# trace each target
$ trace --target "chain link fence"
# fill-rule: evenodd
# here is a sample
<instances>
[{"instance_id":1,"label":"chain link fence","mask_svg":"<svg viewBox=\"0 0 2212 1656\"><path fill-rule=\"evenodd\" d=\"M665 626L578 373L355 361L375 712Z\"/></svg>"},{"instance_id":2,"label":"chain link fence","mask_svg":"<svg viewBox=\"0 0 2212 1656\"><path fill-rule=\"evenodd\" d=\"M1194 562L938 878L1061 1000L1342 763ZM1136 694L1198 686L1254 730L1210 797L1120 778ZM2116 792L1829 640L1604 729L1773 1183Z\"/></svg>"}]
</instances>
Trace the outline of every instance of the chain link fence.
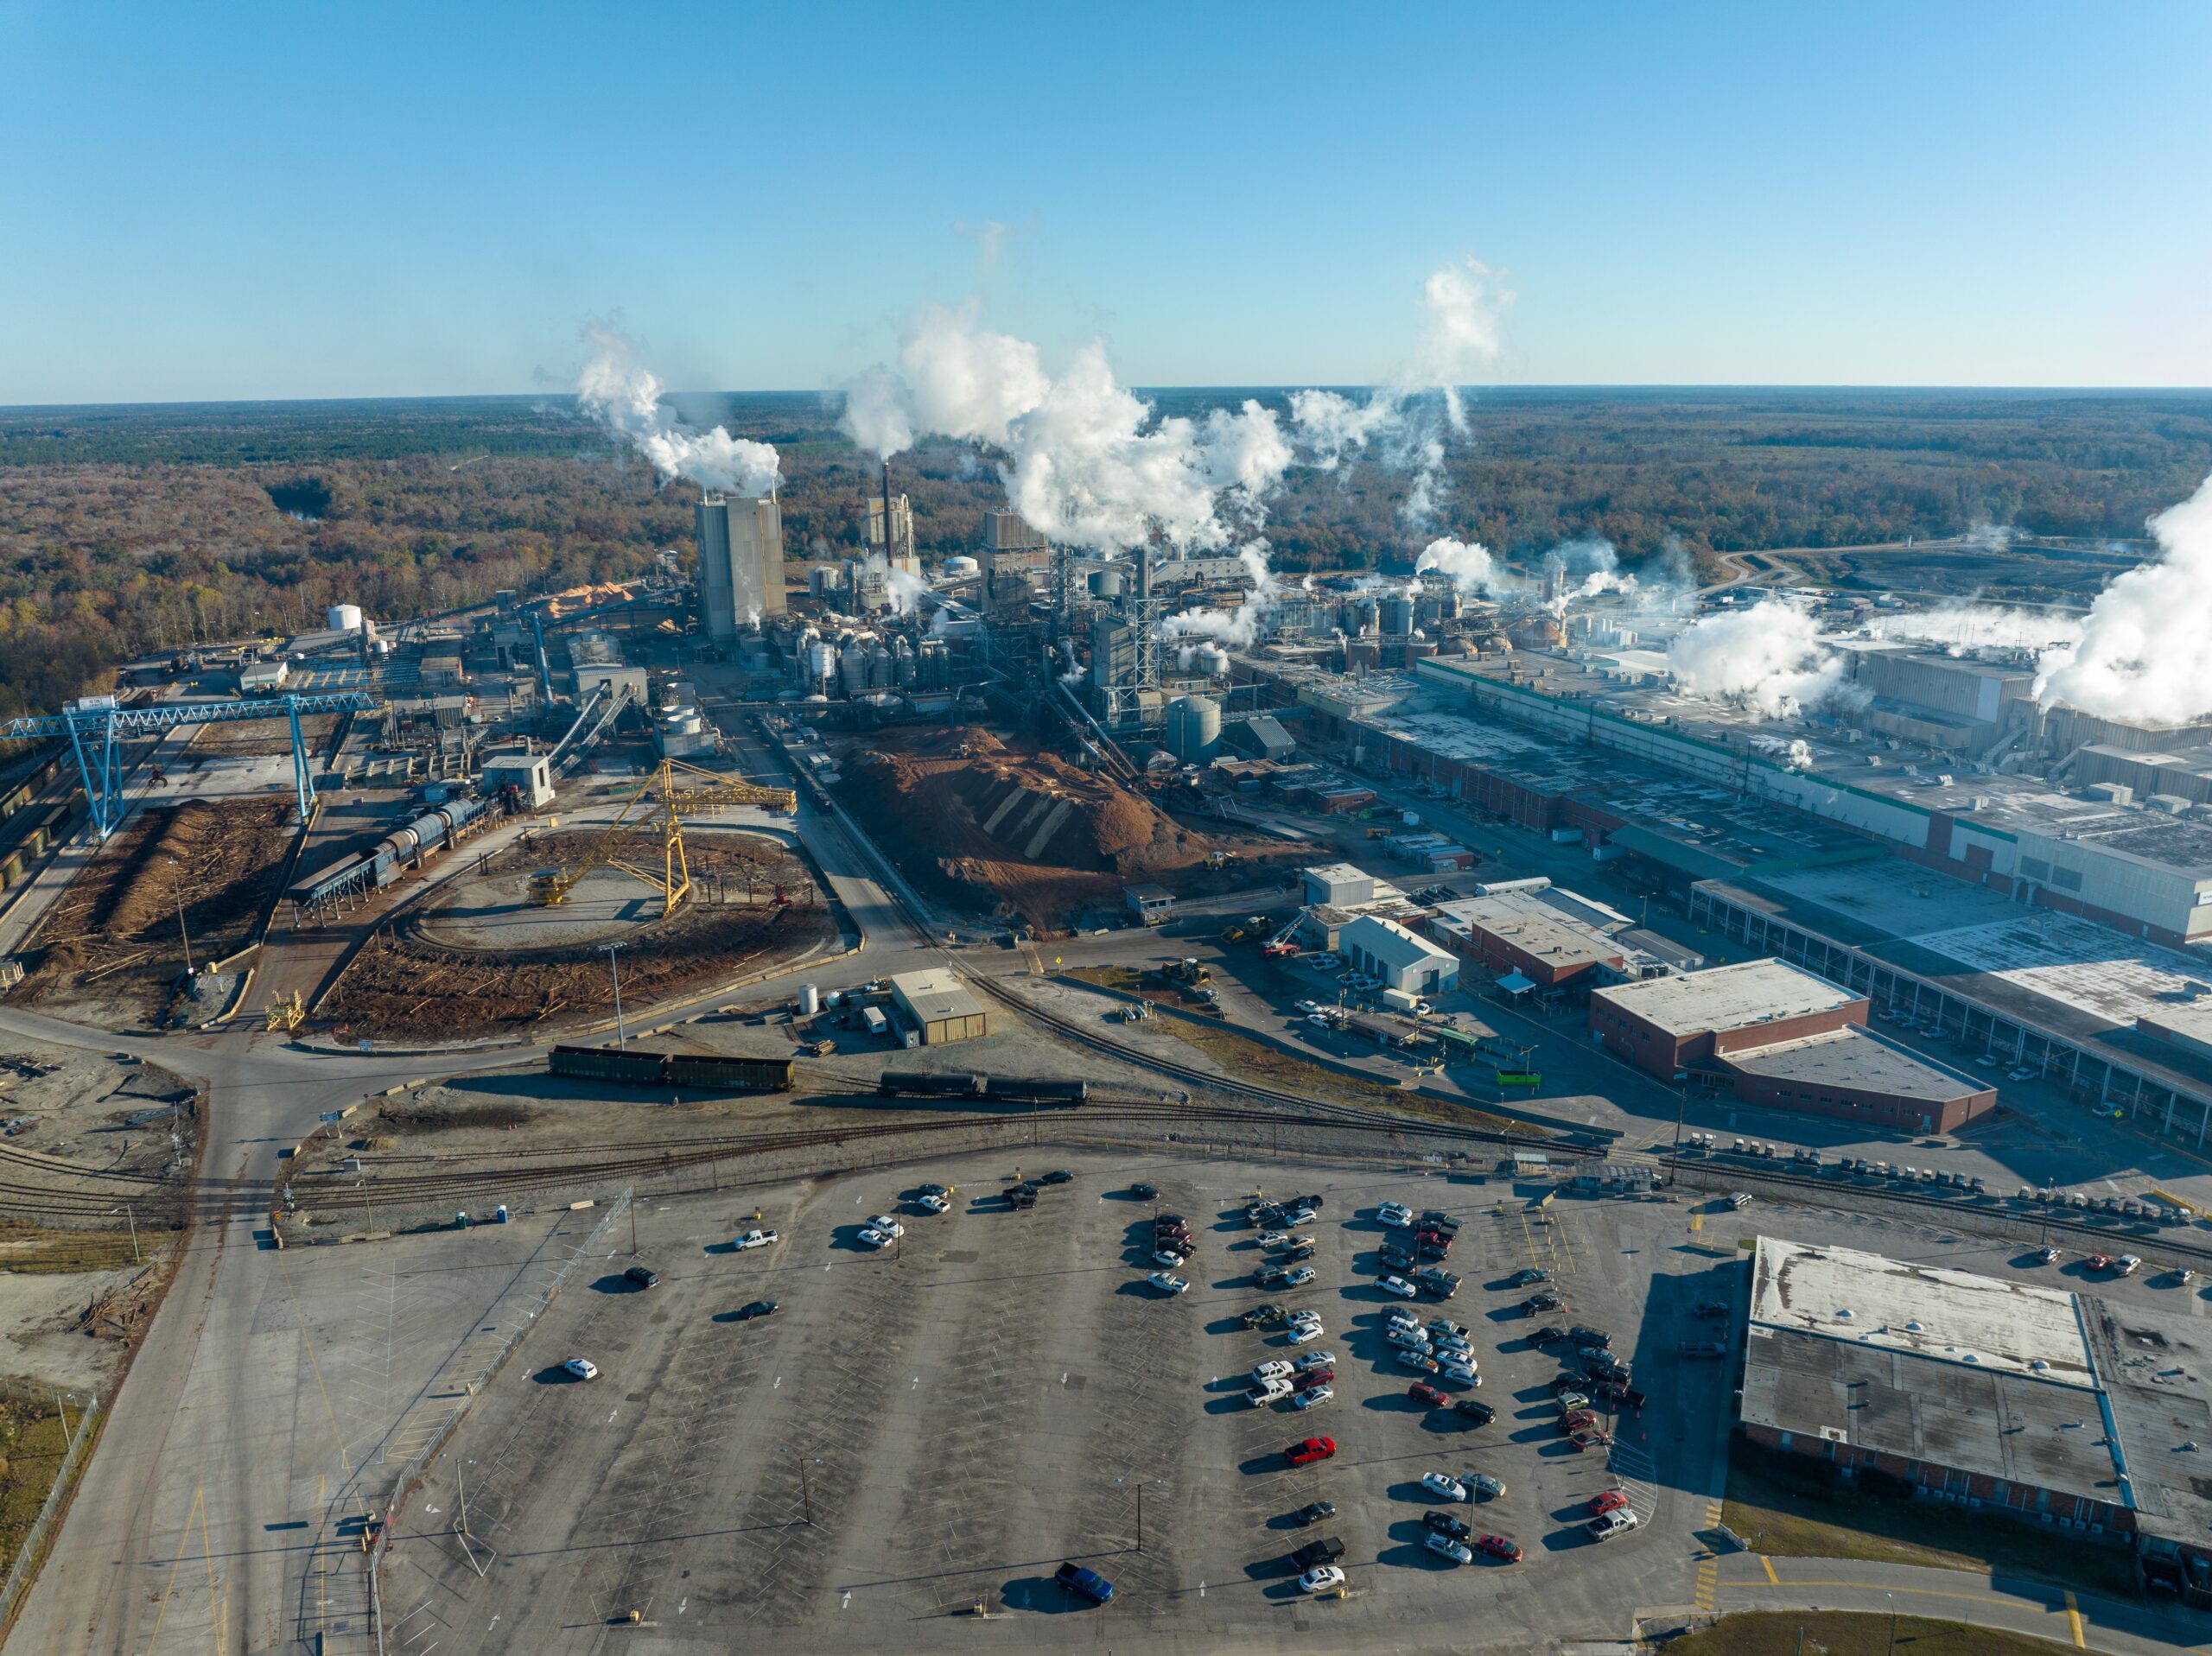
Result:
<instances>
[{"instance_id":1,"label":"chain link fence","mask_svg":"<svg viewBox=\"0 0 2212 1656\"><path fill-rule=\"evenodd\" d=\"M54 1484L21 1545L0 1592L0 1630L5 1630L38 1570L50 1532L64 1506L99 1413L100 1401L96 1395L89 1401L66 1446Z\"/></svg>"}]
</instances>

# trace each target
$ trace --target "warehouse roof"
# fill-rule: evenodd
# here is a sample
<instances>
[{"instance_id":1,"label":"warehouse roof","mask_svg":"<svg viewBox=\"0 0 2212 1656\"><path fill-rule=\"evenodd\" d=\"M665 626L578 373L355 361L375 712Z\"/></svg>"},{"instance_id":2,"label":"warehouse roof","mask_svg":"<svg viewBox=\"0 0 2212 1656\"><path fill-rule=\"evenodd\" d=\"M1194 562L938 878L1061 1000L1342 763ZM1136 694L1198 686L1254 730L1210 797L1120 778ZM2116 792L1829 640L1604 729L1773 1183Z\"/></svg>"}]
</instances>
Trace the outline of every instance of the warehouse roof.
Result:
<instances>
[{"instance_id":1,"label":"warehouse roof","mask_svg":"<svg viewBox=\"0 0 2212 1656\"><path fill-rule=\"evenodd\" d=\"M895 999L918 1023L926 1025L950 1018L981 1016L983 1009L950 970L931 968L894 975L888 980Z\"/></svg>"},{"instance_id":2,"label":"warehouse roof","mask_svg":"<svg viewBox=\"0 0 2212 1656\"><path fill-rule=\"evenodd\" d=\"M1990 1083L1932 1063L1904 1048L1855 1025L1778 1043L1728 1057L1736 1069L1773 1080L1867 1089L1896 1097L1944 1101L1989 1091Z\"/></svg>"},{"instance_id":3,"label":"warehouse roof","mask_svg":"<svg viewBox=\"0 0 2212 1656\"><path fill-rule=\"evenodd\" d=\"M1594 991L1617 1007L1676 1036L1737 1030L1777 1019L1838 1010L1860 1001L1864 998L1786 961L1768 958Z\"/></svg>"},{"instance_id":4,"label":"warehouse roof","mask_svg":"<svg viewBox=\"0 0 2212 1656\"><path fill-rule=\"evenodd\" d=\"M1431 926L1446 936L1462 936L1478 929L1557 968L1619 961L1624 951L1604 932L1547 901L1550 892L1504 892L1440 904Z\"/></svg>"},{"instance_id":5,"label":"warehouse roof","mask_svg":"<svg viewBox=\"0 0 2212 1656\"><path fill-rule=\"evenodd\" d=\"M2071 1293L1838 1247L1808 1246L1763 1236L1758 1241L1749 1321L1754 1329L1808 1332L1872 1350L1902 1352L1989 1371L2014 1373L2059 1386L2094 1388L2094 1367Z\"/></svg>"}]
</instances>

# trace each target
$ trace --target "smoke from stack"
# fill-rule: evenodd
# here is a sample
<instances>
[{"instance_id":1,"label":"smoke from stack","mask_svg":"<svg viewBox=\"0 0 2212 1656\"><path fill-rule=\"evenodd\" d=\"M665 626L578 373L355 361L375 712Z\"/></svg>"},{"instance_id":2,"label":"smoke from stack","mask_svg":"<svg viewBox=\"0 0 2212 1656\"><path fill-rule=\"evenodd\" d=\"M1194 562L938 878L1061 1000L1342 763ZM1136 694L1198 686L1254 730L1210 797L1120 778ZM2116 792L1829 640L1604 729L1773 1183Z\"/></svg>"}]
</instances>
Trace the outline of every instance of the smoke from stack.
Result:
<instances>
[{"instance_id":1,"label":"smoke from stack","mask_svg":"<svg viewBox=\"0 0 2212 1656\"><path fill-rule=\"evenodd\" d=\"M2044 707L2059 702L2099 717L2140 724L2182 724L2212 713L2212 670L2206 666L2207 639L2212 639L2212 477L2189 499L2152 517L2148 527L2160 550L2159 559L2117 576L2105 587L2085 618L2078 641L2054 645L2041 656L2035 694Z\"/></svg>"},{"instance_id":2,"label":"smoke from stack","mask_svg":"<svg viewBox=\"0 0 2212 1656\"><path fill-rule=\"evenodd\" d=\"M664 479L685 478L711 491L752 497L772 494L779 478L779 456L772 445L734 437L719 425L704 434L680 430L661 403L662 383L639 362L632 342L608 328L594 325L584 331L594 350L581 371L575 390L580 405L611 433L646 457Z\"/></svg>"},{"instance_id":3,"label":"smoke from stack","mask_svg":"<svg viewBox=\"0 0 2212 1656\"><path fill-rule=\"evenodd\" d=\"M1740 702L1774 718L1790 717L1812 710L1835 696L1844 683L1844 661L1820 636L1815 619L1805 610L1780 600L1766 599L1747 609L1719 612L1700 619L1671 642L1668 653L1668 665L1682 688L1696 695Z\"/></svg>"},{"instance_id":4,"label":"smoke from stack","mask_svg":"<svg viewBox=\"0 0 2212 1656\"><path fill-rule=\"evenodd\" d=\"M1452 581L1463 595L1489 596L1497 593L1506 584L1490 551L1480 544L1464 542L1452 536L1433 540L1420 555L1416 563L1416 574L1435 569Z\"/></svg>"}]
</instances>

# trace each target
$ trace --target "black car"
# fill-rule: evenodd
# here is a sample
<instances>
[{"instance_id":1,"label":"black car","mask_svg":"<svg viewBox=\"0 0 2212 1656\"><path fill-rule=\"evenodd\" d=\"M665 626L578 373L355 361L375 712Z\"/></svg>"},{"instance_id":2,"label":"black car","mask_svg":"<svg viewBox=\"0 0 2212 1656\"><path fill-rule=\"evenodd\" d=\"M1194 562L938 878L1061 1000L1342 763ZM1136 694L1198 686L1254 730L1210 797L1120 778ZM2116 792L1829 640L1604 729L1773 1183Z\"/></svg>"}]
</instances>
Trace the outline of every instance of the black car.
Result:
<instances>
[{"instance_id":1,"label":"black car","mask_svg":"<svg viewBox=\"0 0 2212 1656\"><path fill-rule=\"evenodd\" d=\"M1148 1183L1136 1183L1130 1187L1129 1195L1135 1199L1149 1201L1157 1198L1159 1192L1155 1186Z\"/></svg>"},{"instance_id":2,"label":"black car","mask_svg":"<svg viewBox=\"0 0 2212 1656\"><path fill-rule=\"evenodd\" d=\"M1574 1324L1566 1330L1567 1336L1577 1343L1603 1348L1610 1346L1610 1335L1603 1330Z\"/></svg>"},{"instance_id":3,"label":"black car","mask_svg":"<svg viewBox=\"0 0 2212 1656\"><path fill-rule=\"evenodd\" d=\"M1524 1314L1532 1316L1545 1312L1555 1311L1562 1309L1562 1301L1557 1293L1547 1291L1531 1297L1522 1303L1521 1309Z\"/></svg>"},{"instance_id":4,"label":"black car","mask_svg":"<svg viewBox=\"0 0 2212 1656\"><path fill-rule=\"evenodd\" d=\"M1340 1539L1332 1536L1322 1538L1295 1549L1291 1556L1294 1564L1302 1570L1332 1563L1343 1557L1346 1550Z\"/></svg>"},{"instance_id":5,"label":"black car","mask_svg":"<svg viewBox=\"0 0 2212 1656\"><path fill-rule=\"evenodd\" d=\"M1286 1205L1293 1209L1302 1206L1312 1209L1318 1213L1325 1205L1324 1197L1319 1193L1306 1195L1294 1198Z\"/></svg>"},{"instance_id":6,"label":"black car","mask_svg":"<svg viewBox=\"0 0 2212 1656\"><path fill-rule=\"evenodd\" d=\"M1646 1393L1625 1381L1607 1379L1594 1381L1589 1395L1611 1403L1619 1408L1639 1410L1648 1399Z\"/></svg>"},{"instance_id":7,"label":"black car","mask_svg":"<svg viewBox=\"0 0 2212 1656\"><path fill-rule=\"evenodd\" d=\"M1518 1271L1509 1281L1509 1286L1529 1286L1547 1282L1550 1279L1548 1272L1541 1269L1531 1267Z\"/></svg>"},{"instance_id":8,"label":"black car","mask_svg":"<svg viewBox=\"0 0 2212 1656\"><path fill-rule=\"evenodd\" d=\"M1423 1523L1429 1532L1445 1535L1455 1540L1463 1540L1471 1534L1470 1526L1463 1520L1446 1512L1431 1510L1423 1514Z\"/></svg>"},{"instance_id":9,"label":"black car","mask_svg":"<svg viewBox=\"0 0 2212 1656\"><path fill-rule=\"evenodd\" d=\"M1311 1259L1317 1256L1317 1250L1313 1246L1302 1244L1287 1249L1281 1256L1285 1262L1294 1264Z\"/></svg>"},{"instance_id":10,"label":"black car","mask_svg":"<svg viewBox=\"0 0 2212 1656\"><path fill-rule=\"evenodd\" d=\"M1292 1522L1300 1526L1306 1526L1334 1515L1336 1510L1332 1502L1317 1500L1291 1514Z\"/></svg>"},{"instance_id":11,"label":"black car","mask_svg":"<svg viewBox=\"0 0 2212 1656\"><path fill-rule=\"evenodd\" d=\"M921 1185L918 1190L918 1195L943 1197L949 1196L951 1193L948 1187L932 1183Z\"/></svg>"},{"instance_id":12,"label":"black car","mask_svg":"<svg viewBox=\"0 0 2212 1656\"><path fill-rule=\"evenodd\" d=\"M1378 1248L1378 1256L1382 1264L1395 1270L1411 1270L1416 1267L1417 1260L1411 1252L1394 1243L1385 1243Z\"/></svg>"},{"instance_id":13,"label":"black car","mask_svg":"<svg viewBox=\"0 0 2212 1656\"><path fill-rule=\"evenodd\" d=\"M1054 1170L1043 1176L1043 1182L1047 1184L1062 1184L1072 1182L1075 1175L1069 1170Z\"/></svg>"},{"instance_id":14,"label":"black car","mask_svg":"<svg viewBox=\"0 0 2212 1656\"><path fill-rule=\"evenodd\" d=\"M769 1300L760 1300L747 1304L736 1312L737 1320L750 1320L753 1318L772 1315L778 1309L779 1302Z\"/></svg>"},{"instance_id":15,"label":"black car","mask_svg":"<svg viewBox=\"0 0 2212 1656\"><path fill-rule=\"evenodd\" d=\"M1541 1348L1548 1348L1567 1338L1566 1329L1556 1325L1548 1325L1531 1331L1527 1337L1530 1345Z\"/></svg>"},{"instance_id":16,"label":"black car","mask_svg":"<svg viewBox=\"0 0 2212 1656\"><path fill-rule=\"evenodd\" d=\"M1421 1260L1440 1262L1448 1257L1450 1245L1448 1240L1423 1235L1416 1240L1416 1252Z\"/></svg>"},{"instance_id":17,"label":"black car","mask_svg":"<svg viewBox=\"0 0 2212 1656\"><path fill-rule=\"evenodd\" d=\"M1618 1361L1605 1348L1577 1343L1573 1349L1573 1360L1593 1369L1601 1369Z\"/></svg>"},{"instance_id":18,"label":"black car","mask_svg":"<svg viewBox=\"0 0 2212 1656\"><path fill-rule=\"evenodd\" d=\"M656 1285L659 1279L657 1272L646 1266L639 1265L628 1268L624 1273L625 1280L642 1290L650 1289Z\"/></svg>"},{"instance_id":19,"label":"black car","mask_svg":"<svg viewBox=\"0 0 2212 1656\"><path fill-rule=\"evenodd\" d=\"M1439 1298L1450 1298L1456 1291L1461 1279L1454 1273L1431 1266L1417 1273L1414 1280L1421 1290Z\"/></svg>"},{"instance_id":20,"label":"black car","mask_svg":"<svg viewBox=\"0 0 2212 1656\"><path fill-rule=\"evenodd\" d=\"M1287 1271L1280 1266L1271 1265L1262 1266L1254 1273L1253 1281L1261 1289L1272 1289L1287 1285L1289 1279Z\"/></svg>"},{"instance_id":21,"label":"black car","mask_svg":"<svg viewBox=\"0 0 2212 1656\"><path fill-rule=\"evenodd\" d=\"M1694 1308L1693 1316L1701 1318L1726 1318L1731 1314L1731 1306L1726 1302L1709 1301L1701 1303Z\"/></svg>"},{"instance_id":22,"label":"black car","mask_svg":"<svg viewBox=\"0 0 2212 1656\"><path fill-rule=\"evenodd\" d=\"M1490 1424L1496 1418L1496 1411L1492 1406L1472 1399L1462 1397L1454 1400L1451 1406L1453 1414L1470 1420L1477 1426Z\"/></svg>"},{"instance_id":23,"label":"black car","mask_svg":"<svg viewBox=\"0 0 2212 1656\"><path fill-rule=\"evenodd\" d=\"M1550 1381L1550 1388L1555 1396L1569 1392L1587 1393L1591 1387L1599 1383L1577 1369L1567 1369Z\"/></svg>"},{"instance_id":24,"label":"black car","mask_svg":"<svg viewBox=\"0 0 2212 1656\"><path fill-rule=\"evenodd\" d=\"M1188 1222L1185 1216L1171 1213L1160 1213L1154 1215L1153 1222L1156 1228L1164 1226L1179 1228L1187 1226ZM1151 1190L1151 1186L1137 1187L1141 1190Z\"/></svg>"},{"instance_id":25,"label":"black car","mask_svg":"<svg viewBox=\"0 0 2212 1656\"><path fill-rule=\"evenodd\" d=\"M1433 1229L1453 1234L1460 1228L1459 1222L1440 1210L1422 1210L1417 1218L1418 1228L1424 1229Z\"/></svg>"}]
</instances>

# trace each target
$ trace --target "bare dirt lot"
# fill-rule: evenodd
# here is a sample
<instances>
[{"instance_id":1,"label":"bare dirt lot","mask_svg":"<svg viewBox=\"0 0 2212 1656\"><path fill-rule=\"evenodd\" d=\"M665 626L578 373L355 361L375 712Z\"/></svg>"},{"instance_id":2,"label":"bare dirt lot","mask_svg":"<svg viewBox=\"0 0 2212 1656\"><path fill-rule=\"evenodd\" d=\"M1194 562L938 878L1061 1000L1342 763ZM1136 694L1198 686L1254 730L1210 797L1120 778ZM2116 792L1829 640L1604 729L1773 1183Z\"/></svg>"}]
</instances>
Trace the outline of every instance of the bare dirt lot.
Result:
<instances>
[{"instance_id":1,"label":"bare dirt lot","mask_svg":"<svg viewBox=\"0 0 2212 1656\"><path fill-rule=\"evenodd\" d=\"M189 936L193 961L201 967L244 946L272 898L291 841L296 807L288 799L215 803L192 800L169 808L154 801L135 812L97 853L43 917L23 954L28 975L10 998L82 1023L145 1024L161 1016L184 968L184 935Z\"/></svg>"},{"instance_id":2,"label":"bare dirt lot","mask_svg":"<svg viewBox=\"0 0 2212 1656\"><path fill-rule=\"evenodd\" d=\"M1281 860L1287 868L1296 853L1279 841L1211 834L1179 824L1146 799L1108 777L1076 767L1025 739L963 726L947 730L878 731L847 754L841 796L916 885L962 906L976 907L1047 930L1125 914L1122 887L1129 881L1159 883L1184 896L1231 890L1253 883L1253 864ZM1210 866L1210 856L1225 852L1236 859L1227 868Z\"/></svg>"},{"instance_id":3,"label":"bare dirt lot","mask_svg":"<svg viewBox=\"0 0 2212 1656\"><path fill-rule=\"evenodd\" d=\"M685 839L695 872L694 894L664 918L659 898L641 884L615 902L602 923L585 918L581 933L537 947L514 947L500 917L531 918L527 878L537 868L577 865L596 836L588 833L542 834L505 849L420 912L406 912L365 942L316 1010L346 1037L448 1041L553 1029L613 1017L614 988L602 943L617 937L626 945L620 963L624 1000L633 1008L673 999L836 946L838 927L806 865L779 841L763 836L695 831ZM650 866L661 866L658 837L650 847ZM533 913L565 920L566 907Z\"/></svg>"},{"instance_id":4,"label":"bare dirt lot","mask_svg":"<svg viewBox=\"0 0 2212 1656\"><path fill-rule=\"evenodd\" d=\"M290 727L288 720L270 720L201 726L190 746L194 758L267 757L291 752ZM328 741L337 722L337 714L310 714L301 720L302 739L311 755Z\"/></svg>"}]
</instances>

